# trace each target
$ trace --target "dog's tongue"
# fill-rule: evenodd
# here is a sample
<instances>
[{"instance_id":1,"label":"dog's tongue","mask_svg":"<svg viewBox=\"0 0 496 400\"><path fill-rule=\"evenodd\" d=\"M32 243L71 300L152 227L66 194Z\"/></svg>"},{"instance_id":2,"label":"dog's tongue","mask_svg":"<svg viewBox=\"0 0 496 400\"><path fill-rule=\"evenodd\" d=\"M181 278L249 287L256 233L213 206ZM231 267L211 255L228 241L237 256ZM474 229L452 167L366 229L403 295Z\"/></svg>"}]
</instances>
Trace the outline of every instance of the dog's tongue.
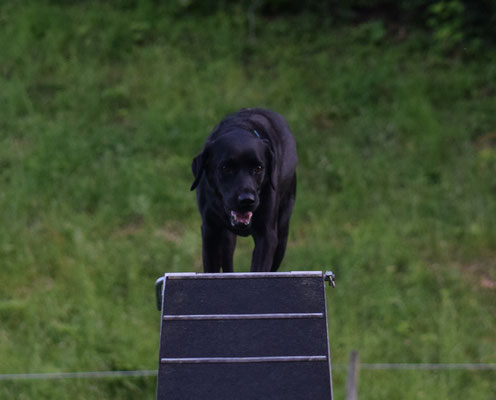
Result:
<instances>
[{"instance_id":1,"label":"dog's tongue","mask_svg":"<svg viewBox=\"0 0 496 400\"><path fill-rule=\"evenodd\" d=\"M231 218L232 222L239 223L243 223L241 224L247 225L250 223L252 216L253 213L249 211L247 212L243 212L231 211Z\"/></svg>"}]
</instances>

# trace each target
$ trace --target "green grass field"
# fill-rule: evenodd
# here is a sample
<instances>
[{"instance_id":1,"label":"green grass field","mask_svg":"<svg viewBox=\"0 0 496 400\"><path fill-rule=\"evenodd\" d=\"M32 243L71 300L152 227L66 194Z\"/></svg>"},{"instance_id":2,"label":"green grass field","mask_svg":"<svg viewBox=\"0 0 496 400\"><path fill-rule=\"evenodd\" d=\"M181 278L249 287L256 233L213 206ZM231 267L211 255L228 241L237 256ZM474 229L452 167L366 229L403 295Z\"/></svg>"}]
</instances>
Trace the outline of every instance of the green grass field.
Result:
<instances>
[{"instance_id":1,"label":"green grass field","mask_svg":"<svg viewBox=\"0 0 496 400\"><path fill-rule=\"evenodd\" d=\"M2 2L0 12L0 374L111 370L157 369L158 362L159 316L154 304L154 281L165 272L201 271L200 220L191 186L191 163L211 129L222 117L243 107L262 106L281 112L291 125L299 148L298 193L283 270L333 270L337 276L337 289L327 291L333 364L346 363L351 349L358 349L364 363L495 363L496 357L496 57L493 49L473 57L445 56L430 48L423 34L389 35L372 23L342 28L310 15L256 20L256 37L250 31L247 16L242 10L208 16L172 14L159 7L113 8L107 3L59 5L27 2ZM496 371L361 371L359 399L496 399ZM147 378L40 381L0 381L0 399L154 399L156 378ZM252 240L239 239L234 269L247 272L250 264ZM337 368L333 373L336 399L344 399L346 372Z\"/></svg>"}]
</instances>

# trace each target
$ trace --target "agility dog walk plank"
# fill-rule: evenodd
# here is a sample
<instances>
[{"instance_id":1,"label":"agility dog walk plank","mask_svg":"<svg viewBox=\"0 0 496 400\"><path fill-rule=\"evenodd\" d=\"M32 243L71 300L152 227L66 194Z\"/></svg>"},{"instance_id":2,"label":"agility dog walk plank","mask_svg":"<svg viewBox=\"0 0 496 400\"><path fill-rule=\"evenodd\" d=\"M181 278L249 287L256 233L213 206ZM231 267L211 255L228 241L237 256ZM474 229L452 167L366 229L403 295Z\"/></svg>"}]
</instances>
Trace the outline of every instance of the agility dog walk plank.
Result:
<instances>
[{"instance_id":1,"label":"agility dog walk plank","mask_svg":"<svg viewBox=\"0 0 496 400\"><path fill-rule=\"evenodd\" d=\"M166 274L161 281L160 304L162 311L157 392L157 400L252 400L256 399L307 400L332 400L332 385L327 326L324 273L310 272L200 274Z\"/></svg>"}]
</instances>

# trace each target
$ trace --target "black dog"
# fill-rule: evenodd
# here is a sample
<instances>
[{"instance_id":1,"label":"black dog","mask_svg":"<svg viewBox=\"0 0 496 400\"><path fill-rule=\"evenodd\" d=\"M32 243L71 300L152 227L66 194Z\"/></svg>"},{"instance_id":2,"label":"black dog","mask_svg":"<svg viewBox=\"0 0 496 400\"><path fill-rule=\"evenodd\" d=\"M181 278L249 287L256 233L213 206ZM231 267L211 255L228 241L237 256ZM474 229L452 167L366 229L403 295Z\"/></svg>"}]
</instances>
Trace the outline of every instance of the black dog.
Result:
<instances>
[{"instance_id":1,"label":"black dog","mask_svg":"<svg viewBox=\"0 0 496 400\"><path fill-rule=\"evenodd\" d=\"M192 168L195 177L191 190L197 189L198 206L202 219L203 259L204 272L233 272L233 255L236 243L236 235L247 236L251 234L254 238L255 246L252 258L251 271L277 271L285 252L289 227L289 222L296 195L296 177L295 170L297 163L296 145L286 122L282 116L272 111L255 108L242 110L225 118L208 137L203 150L193 161Z\"/></svg>"}]
</instances>

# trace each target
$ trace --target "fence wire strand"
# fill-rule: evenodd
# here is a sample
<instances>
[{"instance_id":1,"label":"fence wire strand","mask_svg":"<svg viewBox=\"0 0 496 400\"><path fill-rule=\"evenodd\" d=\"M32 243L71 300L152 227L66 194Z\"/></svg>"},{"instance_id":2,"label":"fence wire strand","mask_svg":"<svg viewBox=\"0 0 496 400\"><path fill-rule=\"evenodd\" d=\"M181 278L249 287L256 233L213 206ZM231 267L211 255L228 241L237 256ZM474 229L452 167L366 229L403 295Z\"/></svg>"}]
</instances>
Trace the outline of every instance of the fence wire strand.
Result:
<instances>
[{"instance_id":1,"label":"fence wire strand","mask_svg":"<svg viewBox=\"0 0 496 400\"><path fill-rule=\"evenodd\" d=\"M496 364L484 364L462 363L455 363L451 364L445 363L438 364L430 363L419 364L411 363L400 364L386 363L360 363L360 369L379 370L496 370Z\"/></svg>"},{"instance_id":2,"label":"fence wire strand","mask_svg":"<svg viewBox=\"0 0 496 400\"><path fill-rule=\"evenodd\" d=\"M15 380L42 380L65 379L83 379L106 378L141 377L157 377L157 370L135 370L133 371L102 371L80 372L35 373L7 374L0 374L0 381ZM496 363L455 363L451 364L445 363L438 364L430 363L417 364L413 363L361 363L359 368L362 370L454 370L491 371L496 371ZM331 369L339 370L347 368L347 364L334 364Z\"/></svg>"},{"instance_id":3,"label":"fence wire strand","mask_svg":"<svg viewBox=\"0 0 496 400\"><path fill-rule=\"evenodd\" d=\"M157 376L157 370L136 370L134 371L103 371L81 372L70 372L48 373L32 373L10 374L0 374L0 380L38 380L61 379L77 379L100 378L110 378L133 377L140 377Z\"/></svg>"}]
</instances>

